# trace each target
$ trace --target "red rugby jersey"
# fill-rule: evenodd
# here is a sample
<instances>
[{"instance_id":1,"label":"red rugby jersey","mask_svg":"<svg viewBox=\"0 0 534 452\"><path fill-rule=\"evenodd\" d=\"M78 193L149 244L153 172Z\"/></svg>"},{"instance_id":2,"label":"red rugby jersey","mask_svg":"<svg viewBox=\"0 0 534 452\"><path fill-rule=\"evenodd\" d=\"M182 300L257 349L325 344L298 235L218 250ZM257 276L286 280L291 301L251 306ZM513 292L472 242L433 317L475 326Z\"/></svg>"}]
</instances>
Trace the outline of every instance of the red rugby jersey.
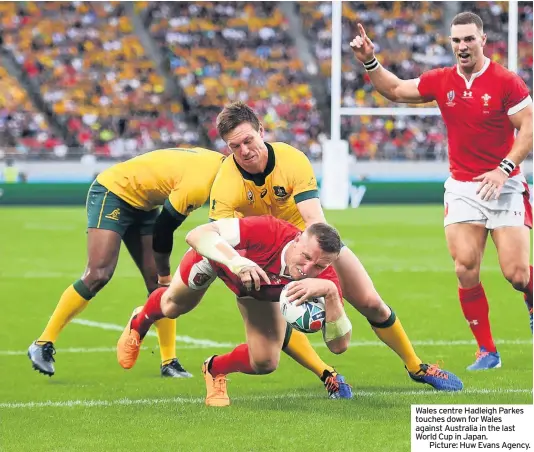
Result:
<instances>
[{"instance_id":1,"label":"red rugby jersey","mask_svg":"<svg viewBox=\"0 0 534 452\"><path fill-rule=\"evenodd\" d=\"M457 66L431 70L421 75L418 85L419 91L426 101L437 100L448 134L449 160L451 174L454 179L462 181L472 181L474 177L496 168L511 150L514 140L514 127L507 117L520 111L532 102L527 86L521 78L501 65L486 59L484 66L478 73L473 74L469 81L458 71ZM516 175L520 171L518 166L510 176Z\"/></svg>"}]
</instances>

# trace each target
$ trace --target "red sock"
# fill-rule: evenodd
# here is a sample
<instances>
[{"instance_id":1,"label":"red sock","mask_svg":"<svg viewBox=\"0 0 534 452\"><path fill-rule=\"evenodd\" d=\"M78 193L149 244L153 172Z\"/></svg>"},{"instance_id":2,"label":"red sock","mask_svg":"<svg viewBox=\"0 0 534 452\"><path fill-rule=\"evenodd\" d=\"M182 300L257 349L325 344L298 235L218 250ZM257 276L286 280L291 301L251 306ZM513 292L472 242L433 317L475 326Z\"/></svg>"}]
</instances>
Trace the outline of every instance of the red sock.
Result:
<instances>
[{"instance_id":1,"label":"red sock","mask_svg":"<svg viewBox=\"0 0 534 452\"><path fill-rule=\"evenodd\" d=\"M167 289L165 286L157 289L151 293L141 312L131 321L131 328L139 333L142 339L144 337L154 322L165 317L161 310L161 298L163 294Z\"/></svg>"},{"instance_id":2,"label":"red sock","mask_svg":"<svg viewBox=\"0 0 534 452\"><path fill-rule=\"evenodd\" d=\"M248 374L257 374L251 367L249 353L249 348L247 344L240 344L232 351L224 355L216 356L213 358L209 372L211 375L216 376L221 374L225 375L230 373L237 372Z\"/></svg>"},{"instance_id":3,"label":"red sock","mask_svg":"<svg viewBox=\"0 0 534 452\"><path fill-rule=\"evenodd\" d=\"M461 306L464 315L478 344L479 348L483 347L490 352L495 352L496 348L492 337L489 319L489 308L487 299L481 283L469 289L458 288L458 292Z\"/></svg>"},{"instance_id":4,"label":"red sock","mask_svg":"<svg viewBox=\"0 0 534 452\"><path fill-rule=\"evenodd\" d=\"M523 292L524 292L524 296L525 302L530 310L533 306L533 266L530 266L530 277L529 282Z\"/></svg>"}]
</instances>

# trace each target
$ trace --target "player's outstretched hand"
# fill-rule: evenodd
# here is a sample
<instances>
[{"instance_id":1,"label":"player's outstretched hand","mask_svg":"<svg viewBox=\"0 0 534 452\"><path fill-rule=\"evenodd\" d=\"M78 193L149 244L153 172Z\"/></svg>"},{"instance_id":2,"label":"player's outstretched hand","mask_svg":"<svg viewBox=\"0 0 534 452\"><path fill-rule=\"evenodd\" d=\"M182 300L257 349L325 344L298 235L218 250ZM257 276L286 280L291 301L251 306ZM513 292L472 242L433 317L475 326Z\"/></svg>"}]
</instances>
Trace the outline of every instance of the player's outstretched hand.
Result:
<instances>
[{"instance_id":1,"label":"player's outstretched hand","mask_svg":"<svg viewBox=\"0 0 534 452\"><path fill-rule=\"evenodd\" d=\"M475 181L481 181L477 189L476 193L479 194L481 199L485 201L492 199L498 199L505 183L508 177L505 173L498 168L478 176L473 179Z\"/></svg>"},{"instance_id":2,"label":"player's outstretched hand","mask_svg":"<svg viewBox=\"0 0 534 452\"><path fill-rule=\"evenodd\" d=\"M350 43L350 46L354 52L357 58L360 62L365 63L371 61L374 57L374 49L375 47L371 40L368 37L362 25L359 22L357 25L359 33Z\"/></svg>"},{"instance_id":3,"label":"player's outstretched hand","mask_svg":"<svg viewBox=\"0 0 534 452\"><path fill-rule=\"evenodd\" d=\"M309 278L291 282L287 287L287 298L290 303L294 302L297 306L302 304L311 298L325 296L330 289L329 284L333 285L332 282L324 279L314 278Z\"/></svg>"},{"instance_id":4,"label":"player's outstretched hand","mask_svg":"<svg viewBox=\"0 0 534 452\"><path fill-rule=\"evenodd\" d=\"M264 270L257 265L251 265L242 268L237 275L240 279L247 291L251 291L253 288L257 291L259 291L261 287L261 280L265 281L268 284L270 284L270 280Z\"/></svg>"}]
</instances>

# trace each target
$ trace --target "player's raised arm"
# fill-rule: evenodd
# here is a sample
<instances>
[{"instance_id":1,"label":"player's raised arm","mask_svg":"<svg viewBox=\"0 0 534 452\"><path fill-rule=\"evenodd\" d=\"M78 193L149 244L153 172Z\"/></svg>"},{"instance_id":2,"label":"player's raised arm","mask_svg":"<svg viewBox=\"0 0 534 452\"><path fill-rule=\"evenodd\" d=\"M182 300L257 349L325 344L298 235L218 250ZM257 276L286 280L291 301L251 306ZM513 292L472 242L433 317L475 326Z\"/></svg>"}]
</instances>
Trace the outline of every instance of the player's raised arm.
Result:
<instances>
[{"instance_id":1,"label":"player's raised arm","mask_svg":"<svg viewBox=\"0 0 534 452\"><path fill-rule=\"evenodd\" d=\"M402 103L420 103L425 102L418 89L417 79L403 80L399 79L396 75L384 68L377 59L374 53L374 45L367 35L362 25L358 23L358 28L359 34L349 43L356 57L364 66L376 90L390 101Z\"/></svg>"},{"instance_id":2,"label":"player's raised arm","mask_svg":"<svg viewBox=\"0 0 534 452\"><path fill-rule=\"evenodd\" d=\"M256 290L260 290L260 280L262 279L269 285L270 281L266 273L254 262L240 255L234 248L240 241L240 234L239 219L223 219L214 222L199 226L188 233L186 237L186 242L201 255L228 267L235 275L239 276L244 286L250 291L253 286Z\"/></svg>"}]
</instances>

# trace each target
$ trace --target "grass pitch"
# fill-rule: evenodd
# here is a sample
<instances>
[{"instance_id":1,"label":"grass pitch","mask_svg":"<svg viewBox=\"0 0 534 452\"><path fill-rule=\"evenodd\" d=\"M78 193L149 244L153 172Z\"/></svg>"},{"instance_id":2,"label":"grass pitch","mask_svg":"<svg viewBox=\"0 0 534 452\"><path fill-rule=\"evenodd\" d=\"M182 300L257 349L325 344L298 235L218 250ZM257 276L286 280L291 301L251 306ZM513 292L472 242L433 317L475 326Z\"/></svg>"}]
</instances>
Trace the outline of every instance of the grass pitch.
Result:
<instances>
[{"instance_id":1,"label":"grass pitch","mask_svg":"<svg viewBox=\"0 0 534 452\"><path fill-rule=\"evenodd\" d=\"M64 289L81 275L85 264L85 214L83 208L0 208L0 292L3 324L0 333L0 451L157 451L167 449L182 451L281 451L410 451L410 404L415 403L532 403L532 345L526 309L521 296L510 287L500 273L494 248L489 243L481 275L490 304L493 331L504 364L500 370L469 374L464 368L474 360L475 347L459 306L453 265L447 253L442 226L441 206L368 207L326 214L330 222L338 228L345 242L361 258L383 298L394 308L420 355L427 362L444 361L444 367L462 377L466 390L456 394L436 393L428 387L411 382L396 355L378 342L365 320L349 306L348 311L353 324L353 345L344 355L334 356L323 346L320 334L309 336L323 358L337 368L353 386L356 394L352 401L329 401L319 380L284 355L279 369L269 376L230 375L229 388L232 406L220 410L203 406L205 390L199 367L205 358L215 353L223 353L244 340L243 325L231 293L218 281L198 308L178 321L178 334L191 339L176 342L180 362L195 375L192 379L168 380L159 377L159 354L155 337L148 337L137 366L126 372L116 362L114 346L133 308L145 301L145 288L125 249L113 279L74 323L66 328L57 343L56 375L50 379L33 371L24 351L40 333ZM207 211L199 210L175 234L174 268L185 250L184 233L206 220Z\"/></svg>"}]
</instances>

